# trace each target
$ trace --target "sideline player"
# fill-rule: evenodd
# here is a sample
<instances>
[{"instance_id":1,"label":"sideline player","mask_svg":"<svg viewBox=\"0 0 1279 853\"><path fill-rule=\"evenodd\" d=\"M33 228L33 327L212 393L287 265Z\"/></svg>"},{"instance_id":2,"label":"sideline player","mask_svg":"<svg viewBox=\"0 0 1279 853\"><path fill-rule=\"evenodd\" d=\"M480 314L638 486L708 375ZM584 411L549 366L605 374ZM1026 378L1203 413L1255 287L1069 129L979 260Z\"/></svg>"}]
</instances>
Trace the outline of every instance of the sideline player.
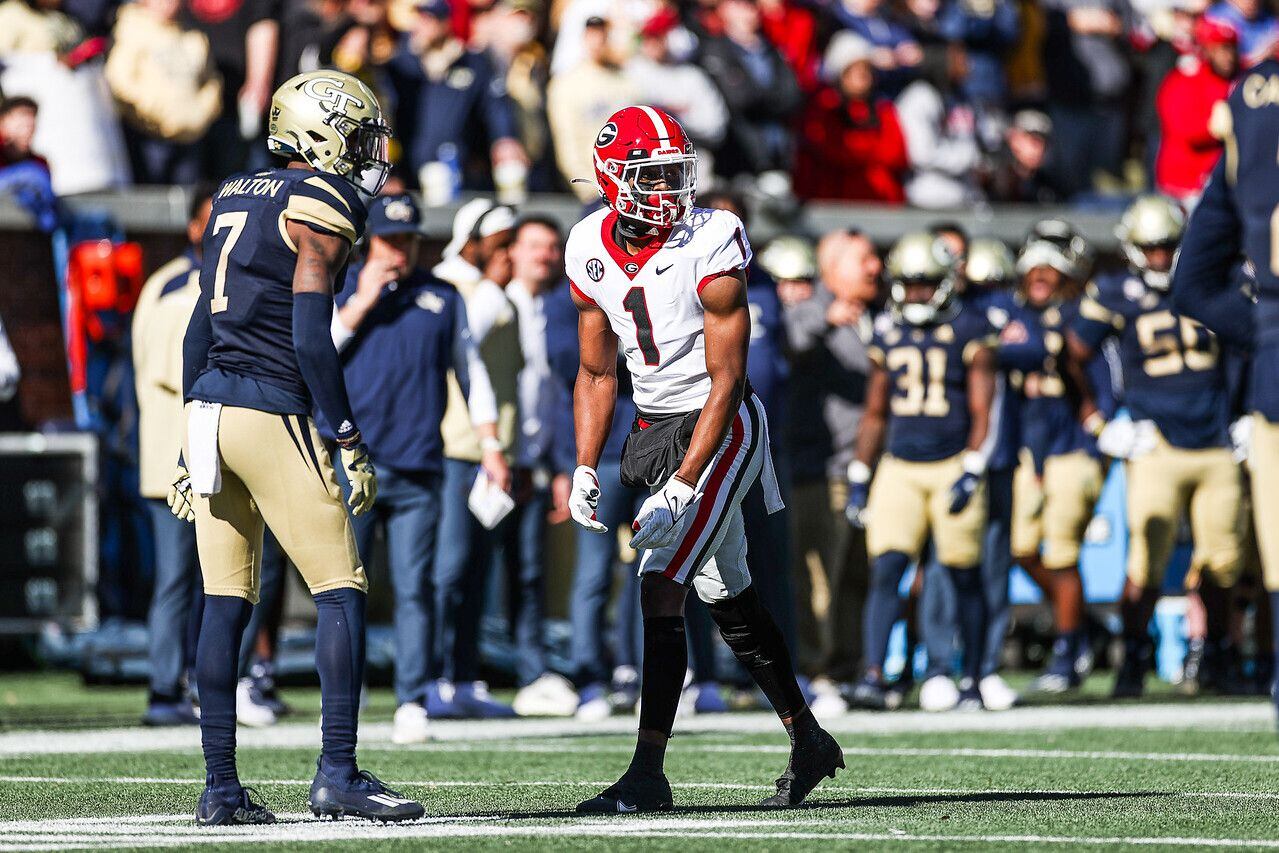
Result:
<instances>
[{"instance_id":1,"label":"sideline player","mask_svg":"<svg viewBox=\"0 0 1279 853\"><path fill-rule=\"evenodd\" d=\"M799 688L782 635L751 583L741 501L761 475L772 511L782 506L772 468L765 411L745 379L750 327L744 272L752 255L740 220L728 211L692 208L697 157L680 124L659 109L634 105L612 114L593 145L596 181L606 206L575 225L566 246L566 266L579 316L581 364L575 388L575 429L579 456L569 505L574 521L604 534L595 512L602 486L595 471L611 424L617 391L616 354L620 344L632 377L638 415L623 451L622 480L654 490L635 518L632 546L641 553L641 605L644 621L643 677L638 739L631 765L618 782L578 806L580 812L613 813L670 809L673 795L662 768L688 662L683 610L689 585L706 604L725 642L750 673L779 716L792 740L790 761L766 807L797 806L820 781L845 765L838 743L817 724Z\"/></svg>"},{"instance_id":2,"label":"sideline player","mask_svg":"<svg viewBox=\"0 0 1279 853\"><path fill-rule=\"evenodd\" d=\"M992 436L992 411L996 409L994 359L985 343L994 333L983 312L964 305L956 294L955 278L959 260L942 238L923 231L902 237L889 253L885 266L891 285L890 311L877 319L869 353L874 367L868 383L865 412L857 433L855 456L849 467L849 518L866 527L871 573L863 625L867 672L853 693L857 704L889 708L895 701L883 682L883 665L891 630L900 613L898 588L912 561L918 560L931 536L939 563L946 568L957 590L956 610L964 653L964 683L958 699L958 707L978 710L983 707L978 685L984 654L987 609L979 571L987 509L984 482Z\"/></svg>"},{"instance_id":3,"label":"sideline player","mask_svg":"<svg viewBox=\"0 0 1279 853\"><path fill-rule=\"evenodd\" d=\"M373 92L352 76L318 70L293 77L278 88L271 105L268 148L288 166L233 176L217 189L204 241L201 293L184 340L184 395L189 407L186 448L169 501L175 514L195 522L206 600L197 655L206 782L195 816L200 825L271 823L275 817L240 784L235 763L235 695L239 642L258 594L264 521L306 581L317 605L316 660L322 691L322 750L308 800L313 814L335 818L349 815L390 822L422 817L423 806L401 797L356 765L357 716L364 658L366 579L330 457L310 416L313 402L335 430L351 489L349 503L357 515L370 509L377 491L374 470L353 417L338 356L331 337L334 281L341 280L352 247L363 230L367 210L361 194L375 195L386 178L388 130Z\"/></svg>"},{"instance_id":4,"label":"sideline player","mask_svg":"<svg viewBox=\"0 0 1279 853\"><path fill-rule=\"evenodd\" d=\"M1243 512L1243 476L1234 459L1230 440L1231 382L1216 337L1197 322L1173 312L1168 290L1173 256L1184 229L1184 215L1176 203L1162 196L1144 196L1132 204L1123 216L1117 233L1131 269L1099 276L1089 288L1067 338L1075 359L1086 363L1110 338L1117 340L1125 400L1132 420L1112 420L1100 433L1097 446L1109 456L1126 460L1129 540L1127 576L1119 607L1123 622L1124 660L1113 689L1116 696L1139 696L1154 657L1149 628L1183 512L1189 515L1194 544L1188 587L1196 576L1207 619L1207 641L1192 641L1187 668L1188 678L1203 670L1219 677L1231 670L1229 640L1230 594L1242 568Z\"/></svg>"}]
</instances>

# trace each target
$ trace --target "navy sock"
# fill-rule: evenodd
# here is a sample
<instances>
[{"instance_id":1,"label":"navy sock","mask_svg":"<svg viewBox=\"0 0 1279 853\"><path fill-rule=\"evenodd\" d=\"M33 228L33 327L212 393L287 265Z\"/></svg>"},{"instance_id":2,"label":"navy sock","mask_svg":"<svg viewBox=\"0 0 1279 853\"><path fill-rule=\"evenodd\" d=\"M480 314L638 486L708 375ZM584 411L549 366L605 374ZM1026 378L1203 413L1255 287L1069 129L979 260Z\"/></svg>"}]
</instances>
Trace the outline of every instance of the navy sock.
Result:
<instances>
[{"instance_id":1,"label":"navy sock","mask_svg":"<svg viewBox=\"0 0 1279 853\"><path fill-rule=\"evenodd\" d=\"M321 684L322 700L322 750L320 767L327 777L339 783L349 782L357 774L356 749L359 701L365 656L365 593L349 588L338 588L314 594L318 617L316 635L316 665Z\"/></svg>"},{"instance_id":2,"label":"navy sock","mask_svg":"<svg viewBox=\"0 0 1279 853\"><path fill-rule=\"evenodd\" d=\"M206 766L206 784L228 792L238 792L240 787L235 762L236 738L236 697L238 650L241 636L250 616L252 606L246 599L232 596L210 595L205 597L196 660L196 677L200 692L201 710L200 720L202 745Z\"/></svg>"},{"instance_id":3,"label":"navy sock","mask_svg":"<svg viewBox=\"0 0 1279 853\"><path fill-rule=\"evenodd\" d=\"M981 662L984 656L987 619L986 602L979 569L975 566L967 569L947 567L956 589L956 610L963 650L963 675L972 679L975 686L980 677Z\"/></svg>"},{"instance_id":4,"label":"navy sock","mask_svg":"<svg viewBox=\"0 0 1279 853\"><path fill-rule=\"evenodd\" d=\"M901 605L898 588L909 565L909 558L902 552L889 551L874 559L872 566L868 593L864 608L863 631L863 645L867 666L882 670L892 628L898 618Z\"/></svg>"},{"instance_id":5,"label":"navy sock","mask_svg":"<svg viewBox=\"0 0 1279 853\"><path fill-rule=\"evenodd\" d=\"M1279 662L1279 591L1273 591L1269 593L1272 625L1272 634L1275 653L1275 660ZM1276 703L1277 711L1279 711L1279 699L1272 683L1270 686L1272 697ZM1276 667L1276 672L1279 672L1279 667Z\"/></svg>"}]
</instances>

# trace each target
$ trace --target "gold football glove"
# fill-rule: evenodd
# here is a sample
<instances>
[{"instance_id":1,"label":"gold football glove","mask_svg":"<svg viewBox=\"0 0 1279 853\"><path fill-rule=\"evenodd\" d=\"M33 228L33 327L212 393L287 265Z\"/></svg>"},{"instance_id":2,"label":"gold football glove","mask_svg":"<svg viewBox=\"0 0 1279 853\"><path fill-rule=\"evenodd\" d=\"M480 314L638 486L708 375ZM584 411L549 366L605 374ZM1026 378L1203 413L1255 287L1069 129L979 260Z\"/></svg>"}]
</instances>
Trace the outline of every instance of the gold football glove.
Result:
<instances>
[{"instance_id":1,"label":"gold football glove","mask_svg":"<svg viewBox=\"0 0 1279 853\"><path fill-rule=\"evenodd\" d=\"M342 463L346 471L351 488L348 503L354 516L358 516L371 509L375 501L377 492L376 473L365 445L361 443L348 447L342 447L340 451Z\"/></svg>"}]
</instances>

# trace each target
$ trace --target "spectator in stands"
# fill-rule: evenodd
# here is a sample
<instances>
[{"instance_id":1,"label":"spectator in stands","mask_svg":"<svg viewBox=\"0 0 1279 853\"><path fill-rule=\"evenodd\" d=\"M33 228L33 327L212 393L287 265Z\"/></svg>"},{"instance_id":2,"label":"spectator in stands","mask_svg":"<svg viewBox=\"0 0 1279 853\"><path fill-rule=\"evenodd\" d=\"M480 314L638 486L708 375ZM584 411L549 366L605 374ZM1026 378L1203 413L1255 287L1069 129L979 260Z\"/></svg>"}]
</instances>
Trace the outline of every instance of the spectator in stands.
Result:
<instances>
[{"instance_id":1,"label":"spectator in stands","mask_svg":"<svg viewBox=\"0 0 1279 853\"><path fill-rule=\"evenodd\" d=\"M32 150L38 115L38 104L29 97L18 96L0 101L0 168L26 163L35 163L47 171L48 167L47 161Z\"/></svg>"},{"instance_id":2,"label":"spectator in stands","mask_svg":"<svg viewBox=\"0 0 1279 853\"><path fill-rule=\"evenodd\" d=\"M197 556L194 526L172 515L167 502L175 464L183 445L184 403L182 392L182 341L198 297L202 241L211 211L211 188L200 189L194 194L185 233L187 250L155 272L144 285L133 313L131 339L138 412L139 492L145 500L152 525L155 548L155 583L148 616L150 681L147 710L142 722L147 725L195 725L198 721L185 678L198 629L202 584Z\"/></svg>"},{"instance_id":3,"label":"spectator in stands","mask_svg":"<svg viewBox=\"0 0 1279 853\"><path fill-rule=\"evenodd\" d=\"M677 119L698 148L700 178L710 179L713 159L708 154L719 146L725 137L729 116L724 100L706 72L692 62L678 58L671 49L670 35L679 25L679 18L671 8L660 10L640 31L640 50L625 66L625 72L640 102L665 109Z\"/></svg>"},{"instance_id":4,"label":"spectator in stands","mask_svg":"<svg viewBox=\"0 0 1279 853\"><path fill-rule=\"evenodd\" d=\"M1023 110L1016 113L1004 136L1004 145L983 169L980 176L982 187L989 200L1010 203L1051 204L1059 201L1060 195L1047 168L1053 124L1046 114L1036 110Z\"/></svg>"},{"instance_id":5,"label":"spectator in stands","mask_svg":"<svg viewBox=\"0 0 1279 853\"><path fill-rule=\"evenodd\" d=\"M331 49L330 59L334 66L361 79L381 94L384 87L381 69L396 53L401 34L390 22L387 0L349 0L335 25L337 40ZM318 41L312 49L320 66L326 63L324 53L325 41ZM416 13L410 7L407 11L411 23ZM388 108L392 102L389 97L383 105ZM312 34L311 39L324 37L320 34Z\"/></svg>"},{"instance_id":6,"label":"spectator in stands","mask_svg":"<svg viewBox=\"0 0 1279 853\"><path fill-rule=\"evenodd\" d=\"M563 471L556 474L551 434L557 410L573 404L551 369L547 347L547 300L564 278L562 235L554 220L528 216L516 226L510 249L512 276L505 293L517 313L523 364L518 377L520 427L516 437L512 481L516 506L510 517L499 529L502 535L499 545L507 598L507 610L515 644L518 691L512 707L522 716L572 716L578 707L578 696L567 679L549 670L544 646L546 577L546 531L548 512L567 519L570 478Z\"/></svg>"},{"instance_id":7,"label":"spectator in stands","mask_svg":"<svg viewBox=\"0 0 1279 853\"><path fill-rule=\"evenodd\" d=\"M923 54L919 44L909 30L885 14L882 0L842 0L831 7L832 14L838 25L865 40L871 47L871 60L878 74L881 88L887 95L894 96L907 84L913 71L923 61Z\"/></svg>"},{"instance_id":8,"label":"spectator in stands","mask_svg":"<svg viewBox=\"0 0 1279 853\"><path fill-rule=\"evenodd\" d=\"M553 75L548 88L547 107L560 173L580 200L586 203L599 197L594 182L572 184L574 178L590 179L594 173L592 154L594 141L605 121L614 111L639 100L639 94L625 74L613 61L609 45L609 25L603 17L589 18L583 33L583 59L570 70Z\"/></svg>"},{"instance_id":9,"label":"spectator in stands","mask_svg":"<svg viewBox=\"0 0 1279 853\"><path fill-rule=\"evenodd\" d=\"M283 0L280 16L280 37L275 78L278 84L300 73L330 66L341 67L334 56L337 43L356 29L366 36L368 32L356 24L356 14L372 8L381 8L381 18L385 20L385 3L362 0L345 4L340 0ZM387 52L381 59L388 58L395 42L387 39Z\"/></svg>"},{"instance_id":10,"label":"spectator in stands","mask_svg":"<svg viewBox=\"0 0 1279 853\"><path fill-rule=\"evenodd\" d=\"M1125 100L1132 77L1125 41L1127 0L1045 0L1047 27L1044 57L1047 79L1049 112L1056 131L1053 163L1056 182L1068 196L1093 189L1095 179L1112 182L1118 181L1126 151L1128 124Z\"/></svg>"},{"instance_id":11,"label":"spectator in stands","mask_svg":"<svg viewBox=\"0 0 1279 853\"><path fill-rule=\"evenodd\" d=\"M763 33L760 11L754 0L720 0L718 11L724 34L702 43L699 62L717 85L728 107L729 121L727 136L716 152L716 170L722 177L731 178L743 173L753 175L779 170L790 171L793 158L792 119L802 105L802 94L794 72L778 50Z\"/></svg>"},{"instance_id":12,"label":"spectator in stands","mask_svg":"<svg viewBox=\"0 0 1279 853\"><path fill-rule=\"evenodd\" d=\"M264 133L264 116L274 90L277 51L279 46L278 0L191 0L183 5L182 26L202 31L207 36L217 70L222 79L222 107L219 115L200 144L203 173L207 179L220 180L265 156L265 145L250 145Z\"/></svg>"},{"instance_id":13,"label":"spectator in stands","mask_svg":"<svg viewBox=\"0 0 1279 853\"><path fill-rule=\"evenodd\" d=\"M442 509L443 443L440 427L448 400L448 378L451 369L465 395L461 404L476 432L496 437L496 409L484 365L470 334L466 307L457 290L418 267L420 213L411 195L378 197L370 206L367 256L348 270L346 285L338 295L333 334L342 358L352 406L378 473L378 501L371 512L353 518L359 553L366 563L372 562L376 530L384 528L394 605L396 711L391 738L397 743L420 743L428 739L426 707L429 681L436 673L433 571Z\"/></svg>"},{"instance_id":14,"label":"spectator in stands","mask_svg":"<svg viewBox=\"0 0 1279 853\"><path fill-rule=\"evenodd\" d=\"M1205 17L1198 22L1194 31L1199 55L1186 55L1164 79L1158 91L1157 102L1161 133L1161 139L1155 162L1155 185L1162 192L1179 199L1196 198L1221 153L1225 128L1214 126L1214 114L1223 104L1239 66L1237 33L1232 28Z\"/></svg>"},{"instance_id":15,"label":"spectator in stands","mask_svg":"<svg viewBox=\"0 0 1279 853\"><path fill-rule=\"evenodd\" d=\"M966 49L969 71L965 86L967 96L980 107L991 108L1003 107L1007 103L1008 90L1004 67L1006 56L1018 39L1019 27L1017 11L1011 0L955 0L943 6L939 14L939 34L945 41L961 43Z\"/></svg>"},{"instance_id":16,"label":"spectator in stands","mask_svg":"<svg viewBox=\"0 0 1279 853\"><path fill-rule=\"evenodd\" d=\"M52 184L49 163L32 149L39 107L33 99L20 96L0 101L0 191L9 194L35 218L37 226L44 232L52 232L61 220L61 212Z\"/></svg>"},{"instance_id":17,"label":"spectator in stands","mask_svg":"<svg viewBox=\"0 0 1279 853\"><path fill-rule=\"evenodd\" d=\"M817 252L819 282L812 298L786 308L784 315L792 361L790 396L791 410L789 443L793 483L791 498L795 522L793 567L801 573L796 584L801 621L816 618L805 580L815 575L825 586L827 603L821 661L815 672L826 677L813 687L824 695L825 709L815 708L817 714L847 709L830 682L849 682L857 675L860 653L860 621L867 581L867 560L863 532L848 523L844 514L847 496L847 469L864 402L866 383L872 366L866 351L882 265L871 239L860 233L834 232L821 239ZM810 632L801 627L800 637Z\"/></svg>"},{"instance_id":18,"label":"spectator in stands","mask_svg":"<svg viewBox=\"0 0 1279 853\"><path fill-rule=\"evenodd\" d=\"M483 527L468 507L468 497L478 477L485 476L502 491L511 492L511 476L507 454L514 449L518 420L518 375L523 363L517 313L503 291L512 276L509 249L516 220L513 209L480 197L462 206L454 218L452 238L432 273L457 288L466 303L469 329L482 357L495 396L497 417L494 429L476 429L458 381L449 379L449 399L442 426L444 445L443 507L439 527L435 570L439 627L437 631L442 677L428 699L428 712L433 716L512 716L512 709L492 699L484 682L479 680L479 630L496 535Z\"/></svg>"},{"instance_id":19,"label":"spectator in stands","mask_svg":"<svg viewBox=\"0 0 1279 853\"><path fill-rule=\"evenodd\" d=\"M792 70L802 90L807 93L815 91L821 83L821 52L818 40L819 19L813 10L793 0L759 0L758 4L764 33L768 40L775 45Z\"/></svg>"},{"instance_id":20,"label":"spectator in stands","mask_svg":"<svg viewBox=\"0 0 1279 853\"><path fill-rule=\"evenodd\" d=\"M76 20L63 12L59 1L39 2L35 0L3 0L0 4L0 56L25 53L54 53L61 58L70 57L75 48L84 41L84 31Z\"/></svg>"},{"instance_id":21,"label":"spectator in stands","mask_svg":"<svg viewBox=\"0 0 1279 853\"><path fill-rule=\"evenodd\" d=\"M222 84L212 60L208 39L202 32L182 27L177 21L181 0L140 0L120 8L105 73L122 117L135 183L193 184L199 177L199 154L195 145L219 114L222 101Z\"/></svg>"},{"instance_id":22,"label":"spectator in stands","mask_svg":"<svg viewBox=\"0 0 1279 853\"><path fill-rule=\"evenodd\" d=\"M552 57L551 71L553 75L563 74L578 65L588 54L585 31L594 25L593 18L605 21L608 28L608 47L613 61L619 65L624 65L634 51L638 31L664 4L665 0L631 0L625 3L616 3L611 0L562 0L552 3L552 25L557 31ZM556 23L556 11L561 1L564 5ZM690 46L695 42L690 38Z\"/></svg>"},{"instance_id":23,"label":"spectator in stands","mask_svg":"<svg viewBox=\"0 0 1279 853\"><path fill-rule=\"evenodd\" d=\"M487 49L503 73L506 87L516 113L519 138L530 160L529 189L535 191L547 191L557 188L549 128L546 115L546 88L549 78L549 62L546 48L537 40L542 0L505 0L494 6L488 17L492 19L491 34ZM502 200L518 201L517 196L508 196Z\"/></svg>"},{"instance_id":24,"label":"spectator in stands","mask_svg":"<svg viewBox=\"0 0 1279 853\"><path fill-rule=\"evenodd\" d=\"M1214 22L1224 25L1238 32L1238 45L1243 67L1249 67L1265 58L1279 40L1279 21L1270 5L1262 0L1221 0L1209 8L1205 16Z\"/></svg>"},{"instance_id":25,"label":"spectator in stands","mask_svg":"<svg viewBox=\"0 0 1279 853\"><path fill-rule=\"evenodd\" d=\"M514 110L497 69L487 54L469 49L450 32L450 0L426 0L417 4L414 27L403 39L397 52L385 68L394 100L395 127L405 149L404 164L421 185L429 206L451 201L460 187L480 188L490 184L490 171L468 172L467 167L473 157L467 143L476 138L488 140L488 158L494 173L507 163L528 165L525 153L519 141Z\"/></svg>"},{"instance_id":26,"label":"spectator in stands","mask_svg":"<svg viewBox=\"0 0 1279 853\"><path fill-rule=\"evenodd\" d=\"M968 73L967 54L962 44L929 45L920 78L906 87L896 101L897 114L906 143L911 172L905 187L907 200L914 206L925 208L957 208L970 204L979 197L974 178L974 171L981 158L976 129L976 112L967 100L964 88Z\"/></svg>"},{"instance_id":27,"label":"spectator in stands","mask_svg":"<svg viewBox=\"0 0 1279 853\"><path fill-rule=\"evenodd\" d=\"M828 85L812 99L800 125L794 190L800 198L880 201L900 204L905 198L903 183L908 165L906 144L892 101L875 96L876 75L872 65L873 47L861 37L848 33L838 33L827 48L823 69Z\"/></svg>"}]
</instances>

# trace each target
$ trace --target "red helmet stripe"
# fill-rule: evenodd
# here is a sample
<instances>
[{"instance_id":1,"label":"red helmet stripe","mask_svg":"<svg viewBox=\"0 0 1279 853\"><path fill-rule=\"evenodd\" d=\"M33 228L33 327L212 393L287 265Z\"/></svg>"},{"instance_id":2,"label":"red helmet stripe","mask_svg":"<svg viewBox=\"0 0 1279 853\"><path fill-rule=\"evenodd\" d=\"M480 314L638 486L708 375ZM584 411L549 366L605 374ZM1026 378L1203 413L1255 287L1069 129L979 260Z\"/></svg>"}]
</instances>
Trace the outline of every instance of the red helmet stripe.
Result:
<instances>
[{"instance_id":1,"label":"red helmet stripe","mask_svg":"<svg viewBox=\"0 0 1279 853\"><path fill-rule=\"evenodd\" d=\"M669 145L671 140L669 130L661 115L654 108L644 105L639 105L639 109L643 111L652 122L660 142L664 145Z\"/></svg>"}]
</instances>

